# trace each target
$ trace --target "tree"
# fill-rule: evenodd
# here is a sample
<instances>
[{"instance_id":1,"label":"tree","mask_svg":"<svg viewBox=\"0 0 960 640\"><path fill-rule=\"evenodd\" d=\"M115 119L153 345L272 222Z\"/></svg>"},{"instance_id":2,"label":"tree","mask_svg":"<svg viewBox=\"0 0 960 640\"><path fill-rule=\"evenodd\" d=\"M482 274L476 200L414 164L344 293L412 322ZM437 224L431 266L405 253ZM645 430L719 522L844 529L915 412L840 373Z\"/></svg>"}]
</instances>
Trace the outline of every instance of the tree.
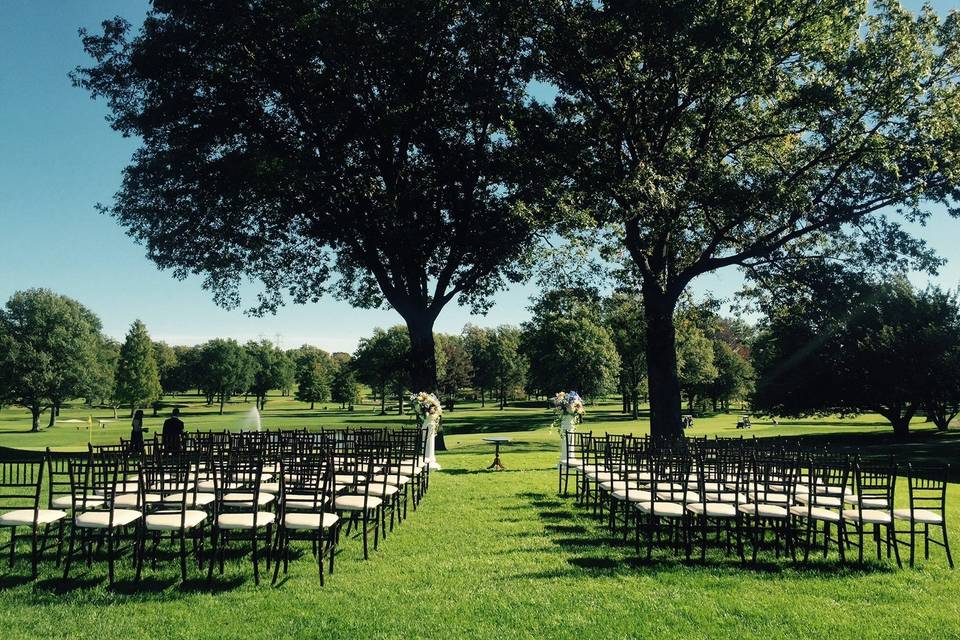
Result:
<instances>
[{"instance_id":1,"label":"tree","mask_svg":"<svg viewBox=\"0 0 960 640\"><path fill-rule=\"evenodd\" d=\"M284 351L267 340L262 340L258 342L248 342L245 348L250 358L253 369L250 391L255 395L257 408L262 411L265 406L267 394L271 389L281 389L285 386L289 386L293 377L294 366Z\"/></svg>"},{"instance_id":2,"label":"tree","mask_svg":"<svg viewBox=\"0 0 960 640\"><path fill-rule=\"evenodd\" d=\"M912 222L926 219L931 201L943 203L956 216L955 186L960 152L960 124L955 106L960 95L956 71L960 49L960 17L952 13L942 22L927 8L914 18L894 2L731 1L722 4L675 0L632 3L563 0L544 13L535 38L543 78L559 91L552 112L558 126L544 128L542 167L556 175L556 188L545 191L569 210L588 213L589 223L613 230L605 235L639 278L645 307L652 434L674 437L680 436L680 394L674 312L686 287L701 275L729 266L740 266L751 278L767 264L851 256L865 262L899 261L904 255L929 268L931 255L884 212L900 208Z\"/></svg>"},{"instance_id":3,"label":"tree","mask_svg":"<svg viewBox=\"0 0 960 640\"><path fill-rule=\"evenodd\" d=\"M472 383L475 389L479 394L482 408L485 406L486 392L495 386L494 372L495 368L490 346L492 330L487 328L479 327L468 323L463 330L464 347L470 358L473 373L472 378Z\"/></svg>"},{"instance_id":4,"label":"tree","mask_svg":"<svg viewBox=\"0 0 960 640\"><path fill-rule=\"evenodd\" d=\"M352 411L354 404L360 402L360 386L356 379L356 375L349 362L342 362L337 368L331 383L331 397L333 401L340 403L341 409L348 408Z\"/></svg>"},{"instance_id":5,"label":"tree","mask_svg":"<svg viewBox=\"0 0 960 640\"><path fill-rule=\"evenodd\" d=\"M903 276L885 283L859 282L852 276L852 286L837 287L834 293L824 292L822 298L810 299L803 305L794 303L767 319L754 347L754 366L758 376L752 403L759 411L780 415L797 415L876 412L888 419L898 437L907 436L912 418L923 405L938 374L936 352L942 345L942 335L956 329L934 330L930 328L957 322L957 307L949 296L917 293Z\"/></svg>"},{"instance_id":6,"label":"tree","mask_svg":"<svg viewBox=\"0 0 960 640\"><path fill-rule=\"evenodd\" d=\"M435 337L438 348L438 364L442 363L438 368L438 388L446 405L447 411L453 411L458 393L461 388L470 384L473 377L473 369L470 355L467 351L464 344L465 340L460 336L439 334Z\"/></svg>"},{"instance_id":7,"label":"tree","mask_svg":"<svg viewBox=\"0 0 960 640\"><path fill-rule=\"evenodd\" d=\"M96 346L97 355L94 360L94 367L90 372L86 390L87 405L92 405L96 403L107 404L112 398L114 393L117 364L119 357L119 344L107 336L102 334L98 338Z\"/></svg>"},{"instance_id":8,"label":"tree","mask_svg":"<svg viewBox=\"0 0 960 640\"><path fill-rule=\"evenodd\" d=\"M90 373L96 371L100 343L100 321L93 313L74 300L45 289L32 289L14 293L0 312L0 387L5 402L26 407L32 414L32 431L39 431L41 413L51 408L49 426L55 426L57 409L67 399L84 396L90 389Z\"/></svg>"},{"instance_id":9,"label":"tree","mask_svg":"<svg viewBox=\"0 0 960 640\"><path fill-rule=\"evenodd\" d=\"M177 357L176 350L162 341L153 343L153 350L159 376L161 391L161 395L172 392L170 385L177 368Z\"/></svg>"},{"instance_id":10,"label":"tree","mask_svg":"<svg viewBox=\"0 0 960 640\"><path fill-rule=\"evenodd\" d=\"M713 361L717 372L715 377L705 390L705 394L711 399L714 411L721 407L727 411L729 401L734 399L747 397L752 390L753 370L749 361L742 356L724 340L713 340Z\"/></svg>"},{"instance_id":11,"label":"tree","mask_svg":"<svg viewBox=\"0 0 960 640\"><path fill-rule=\"evenodd\" d=\"M118 410L125 402L120 398L118 386L118 367L120 355L120 345L115 341L103 335L98 348L99 354L96 360L96 367L92 375L91 387L89 391L91 400L95 398L105 405L113 410L113 416L114 420L118 419Z\"/></svg>"},{"instance_id":12,"label":"tree","mask_svg":"<svg viewBox=\"0 0 960 640\"><path fill-rule=\"evenodd\" d=\"M137 408L145 407L159 399L162 393L157 365L151 339L143 322L136 320L131 326L120 349L117 373L117 396L125 404L130 405L131 417Z\"/></svg>"},{"instance_id":13,"label":"tree","mask_svg":"<svg viewBox=\"0 0 960 640\"><path fill-rule=\"evenodd\" d=\"M166 375L161 377L161 385L165 392L174 394L179 393L184 393L192 389L199 389L201 385L201 369L202 347L194 346L173 346L176 362L173 368L167 370Z\"/></svg>"},{"instance_id":14,"label":"tree","mask_svg":"<svg viewBox=\"0 0 960 640\"><path fill-rule=\"evenodd\" d=\"M614 344L600 317L600 303L598 295L584 291L557 291L548 293L534 303L531 309L533 317L524 325L520 351L528 360L528 387L540 393L551 394L561 390L573 390L587 398L596 398L617 387L620 361Z\"/></svg>"},{"instance_id":15,"label":"tree","mask_svg":"<svg viewBox=\"0 0 960 640\"><path fill-rule=\"evenodd\" d=\"M524 383L527 364L520 349L521 341L521 332L518 328L507 325L501 325L492 332L489 346L490 352L489 358L492 365L492 377L499 401L501 411L505 408L508 397L513 390L522 387Z\"/></svg>"},{"instance_id":16,"label":"tree","mask_svg":"<svg viewBox=\"0 0 960 640\"><path fill-rule=\"evenodd\" d=\"M718 373L714 361L714 354L713 343L695 323L690 318L677 318L677 343L678 372L681 388L687 396L689 410L693 410L697 396L703 392L712 384Z\"/></svg>"},{"instance_id":17,"label":"tree","mask_svg":"<svg viewBox=\"0 0 960 640\"><path fill-rule=\"evenodd\" d=\"M404 402L403 393L409 384L410 342L406 327L394 326L386 331L377 327L370 338L362 339L354 356L355 368L360 379L370 386L374 393L379 395L381 402L381 414L385 414L385 400L388 390L396 391L398 398L398 412L402 414Z\"/></svg>"},{"instance_id":18,"label":"tree","mask_svg":"<svg viewBox=\"0 0 960 640\"><path fill-rule=\"evenodd\" d=\"M920 328L920 341L925 347L922 356L928 364L928 374L923 383L923 406L928 416L934 423L939 431L947 431L951 422L960 412L960 304L956 294L945 292L935 287L929 287L918 295L918 305L930 321Z\"/></svg>"},{"instance_id":19,"label":"tree","mask_svg":"<svg viewBox=\"0 0 960 640\"><path fill-rule=\"evenodd\" d=\"M214 339L204 344L201 349L199 366L200 382L210 401L217 399L219 403L219 414L223 414L225 400L236 393L241 393L249 388L253 377L253 364L249 356L242 346L234 339Z\"/></svg>"},{"instance_id":20,"label":"tree","mask_svg":"<svg viewBox=\"0 0 960 640\"><path fill-rule=\"evenodd\" d=\"M360 307L391 306L405 319L411 341L409 366L414 387L433 391L437 387L433 327L442 308L454 299L482 310L493 292L522 277L521 260L532 241L532 218L518 200L529 187L531 156L520 152L516 124L528 107L530 2L502 3L412 1L401 3L247 3L225 10L216 3L165 2L156 4L137 34L121 17L104 22L102 35L82 33L83 44L95 64L75 70L73 82L108 102L113 128L144 142L125 171L122 187L109 210L160 266L177 274L202 273L219 304L239 305L239 286L246 276L264 283L257 310L276 309L288 290L296 302L314 301L327 291L330 272L339 272L334 293Z\"/></svg>"},{"instance_id":21,"label":"tree","mask_svg":"<svg viewBox=\"0 0 960 640\"><path fill-rule=\"evenodd\" d=\"M302 402L309 402L311 411L315 408L315 403L329 399L331 391L331 380L334 374L335 364L328 353L320 349L305 345L300 351L295 362L295 376L297 387L295 398Z\"/></svg>"},{"instance_id":22,"label":"tree","mask_svg":"<svg viewBox=\"0 0 960 640\"><path fill-rule=\"evenodd\" d=\"M639 390L645 376L646 364L645 324L642 301L637 295L626 292L616 292L603 301L603 321L610 334L620 359L620 385L623 398L623 411L632 413L634 420L639 418Z\"/></svg>"}]
</instances>

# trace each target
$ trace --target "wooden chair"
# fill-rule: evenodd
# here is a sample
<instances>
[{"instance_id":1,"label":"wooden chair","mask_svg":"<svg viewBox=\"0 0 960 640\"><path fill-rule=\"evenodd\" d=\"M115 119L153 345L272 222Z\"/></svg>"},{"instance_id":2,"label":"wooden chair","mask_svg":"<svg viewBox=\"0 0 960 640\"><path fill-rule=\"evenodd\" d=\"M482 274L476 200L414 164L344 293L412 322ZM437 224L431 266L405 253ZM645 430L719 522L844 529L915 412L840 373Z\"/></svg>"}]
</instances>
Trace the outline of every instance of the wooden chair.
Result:
<instances>
[{"instance_id":1,"label":"wooden chair","mask_svg":"<svg viewBox=\"0 0 960 640\"><path fill-rule=\"evenodd\" d=\"M45 541L50 526L55 523L60 523L66 516L65 511L51 508L41 508L41 493L45 464L43 459L30 458L22 460L9 460L0 462L0 529L10 529L10 539L6 546L9 547L9 565L14 567L18 529L27 527L30 531L31 551L31 576L36 579L41 550L40 539L41 533Z\"/></svg>"},{"instance_id":2,"label":"wooden chair","mask_svg":"<svg viewBox=\"0 0 960 640\"><path fill-rule=\"evenodd\" d=\"M949 567L954 567L948 540L946 520L946 493L949 475L949 465L939 469L917 469L908 464L909 508L894 509L893 514L895 520L909 523L909 529L899 533L907 533L909 537L910 558L909 565L914 566L916 540L917 534L922 533L924 540L924 558L929 559L930 543L944 547ZM930 534L930 527L938 527L942 533L942 540L933 539Z\"/></svg>"},{"instance_id":3,"label":"wooden chair","mask_svg":"<svg viewBox=\"0 0 960 640\"><path fill-rule=\"evenodd\" d=\"M135 544L143 538L139 529L142 513L136 509L117 507L115 503L120 490L124 490L127 482L124 476L127 468L122 456L111 453L93 454L84 459L71 460L69 464L73 504L71 512L72 519L69 545L64 565L64 579L68 579L78 537L80 537L81 551L86 551L87 565L92 564L93 538L101 542L105 539L107 544L108 576L110 585L114 584L116 559L125 551L118 543L131 526L137 526L131 547L136 552Z\"/></svg>"},{"instance_id":4,"label":"wooden chair","mask_svg":"<svg viewBox=\"0 0 960 640\"><path fill-rule=\"evenodd\" d=\"M284 575L288 572L291 539L304 539L310 541L318 566L320 585L324 586L325 560L329 559L329 573L333 573L341 520L334 510L334 473L333 458L330 452L324 453L317 452L307 456L292 456L281 461L280 486L280 498L278 504L278 523L276 537L273 583L277 582L282 561Z\"/></svg>"}]
</instances>

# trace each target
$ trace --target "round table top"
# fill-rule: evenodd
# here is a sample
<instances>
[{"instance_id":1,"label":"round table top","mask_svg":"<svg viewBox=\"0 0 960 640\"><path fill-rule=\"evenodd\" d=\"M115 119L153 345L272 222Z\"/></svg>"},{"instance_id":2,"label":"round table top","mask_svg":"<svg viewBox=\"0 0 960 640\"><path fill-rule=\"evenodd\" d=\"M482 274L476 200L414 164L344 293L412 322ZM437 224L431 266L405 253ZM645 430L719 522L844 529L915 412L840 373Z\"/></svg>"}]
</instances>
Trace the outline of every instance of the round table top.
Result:
<instances>
[{"instance_id":1,"label":"round table top","mask_svg":"<svg viewBox=\"0 0 960 640\"><path fill-rule=\"evenodd\" d=\"M493 443L500 443L509 442L513 439L509 437L486 437L481 439L485 441Z\"/></svg>"}]
</instances>

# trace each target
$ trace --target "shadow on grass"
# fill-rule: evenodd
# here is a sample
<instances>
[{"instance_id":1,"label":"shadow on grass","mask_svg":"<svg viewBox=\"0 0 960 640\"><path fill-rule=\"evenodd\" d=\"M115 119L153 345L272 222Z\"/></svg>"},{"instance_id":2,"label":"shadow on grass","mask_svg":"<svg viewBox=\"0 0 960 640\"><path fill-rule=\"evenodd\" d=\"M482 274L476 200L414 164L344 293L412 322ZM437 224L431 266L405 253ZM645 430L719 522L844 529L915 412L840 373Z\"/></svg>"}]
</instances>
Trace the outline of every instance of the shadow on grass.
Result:
<instances>
[{"instance_id":1,"label":"shadow on grass","mask_svg":"<svg viewBox=\"0 0 960 640\"><path fill-rule=\"evenodd\" d=\"M840 564L839 559L814 557L808 562L794 562L787 554L775 559L771 549L764 550L756 562L750 562L748 549L746 562L741 562L736 554L726 555L718 548L708 549L706 562L702 562L695 547L692 560L687 560L684 555L672 555L671 545L665 542L658 543L649 562L644 555L637 557L633 549L632 536L626 543L621 538L612 536L600 519L589 520L587 511L561 510L538 511L544 531L561 553L571 553L566 559L569 568L536 573L518 574L513 578L530 579L569 577L578 575L585 571L600 575L614 576L622 573L692 571L707 570L731 575L756 574L782 575L799 578L835 578L839 579L876 574L888 574L898 570L895 565L872 560L862 564L850 563ZM539 493L519 494L528 499L529 508L536 509L545 496Z\"/></svg>"}]
</instances>

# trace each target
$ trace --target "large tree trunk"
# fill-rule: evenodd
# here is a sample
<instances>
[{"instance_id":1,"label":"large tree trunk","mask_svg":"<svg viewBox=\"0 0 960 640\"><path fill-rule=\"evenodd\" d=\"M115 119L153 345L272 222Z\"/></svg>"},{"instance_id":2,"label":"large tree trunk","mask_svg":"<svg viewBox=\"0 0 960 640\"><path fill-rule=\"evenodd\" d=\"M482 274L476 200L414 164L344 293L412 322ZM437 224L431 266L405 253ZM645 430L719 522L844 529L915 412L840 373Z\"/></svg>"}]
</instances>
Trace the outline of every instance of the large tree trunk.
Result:
<instances>
[{"instance_id":1,"label":"large tree trunk","mask_svg":"<svg viewBox=\"0 0 960 640\"><path fill-rule=\"evenodd\" d=\"M412 389L414 393L422 391L433 393L437 391L437 371L433 327L435 319L425 312L419 311L405 315L411 346L411 365L410 369Z\"/></svg>"},{"instance_id":2,"label":"large tree trunk","mask_svg":"<svg viewBox=\"0 0 960 640\"><path fill-rule=\"evenodd\" d=\"M632 418L635 420L639 419L639 407L638 409L639 401L639 394L635 387L632 393Z\"/></svg>"},{"instance_id":3,"label":"large tree trunk","mask_svg":"<svg viewBox=\"0 0 960 640\"><path fill-rule=\"evenodd\" d=\"M898 403L890 406L882 408L879 413L888 419L893 427L894 432L896 439L906 439L909 435L909 425L916 411L916 406L908 403L905 407Z\"/></svg>"},{"instance_id":4,"label":"large tree trunk","mask_svg":"<svg viewBox=\"0 0 960 640\"><path fill-rule=\"evenodd\" d=\"M50 418L48 423L48 427L53 427L56 425L56 421L58 413L56 404L54 407L51 407Z\"/></svg>"},{"instance_id":5,"label":"large tree trunk","mask_svg":"<svg viewBox=\"0 0 960 640\"><path fill-rule=\"evenodd\" d=\"M32 425L31 432L40 432L40 417L42 412L40 408L36 407L31 408L32 420Z\"/></svg>"},{"instance_id":6,"label":"large tree trunk","mask_svg":"<svg viewBox=\"0 0 960 640\"><path fill-rule=\"evenodd\" d=\"M645 282L643 289L647 330L646 351L648 367L648 384L650 411L651 437L659 439L677 439L682 437L681 416L681 392L677 366L676 341L673 313L677 301L676 297L663 293L657 285L647 286Z\"/></svg>"},{"instance_id":7,"label":"large tree trunk","mask_svg":"<svg viewBox=\"0 0 960 640\"><path fill-rule=\"evenodd\" d=\"M221 393L219 399L219 415L223 415L224 411L225 397L225 393Z\"/></svg>"}]
</instances>

